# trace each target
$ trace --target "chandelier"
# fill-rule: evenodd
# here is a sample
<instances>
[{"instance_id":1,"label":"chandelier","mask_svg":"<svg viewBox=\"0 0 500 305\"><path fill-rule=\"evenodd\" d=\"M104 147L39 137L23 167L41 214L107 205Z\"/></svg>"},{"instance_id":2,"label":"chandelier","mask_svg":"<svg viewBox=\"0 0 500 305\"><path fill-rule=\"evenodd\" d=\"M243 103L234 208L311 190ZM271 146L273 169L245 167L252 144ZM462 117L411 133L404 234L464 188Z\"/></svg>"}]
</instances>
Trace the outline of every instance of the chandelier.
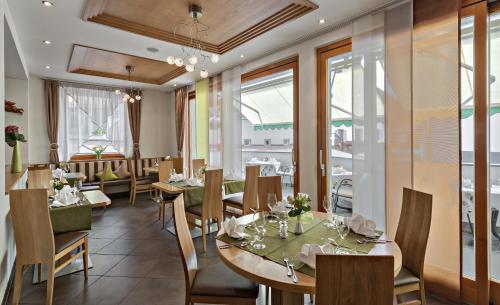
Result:
<instances>
[{"instance_id":1,"label":"chandelier","mask_svg":"<svg viewBox=\"0 0 500 305\"><path fill-rule=\"evenodd\" d=\"M131 87L129 88L123 89L123 93L122 90L118 89L115 90L115 94L120 95L122 95L122 100L123 102L127 102L134 103L135 101L139 101L142 99L140 89L139 89ZM125 67L128 73L128 81L131 82L131 75L134 70L133 66L128 65Z\"/></svg>"},{"instance_id":2,"label":"chandelier","mask_svg":"<svg viewBox=\"0 0 500 305\"><path fill-rule=\"evenodd\" d=\"M200 76L204 78L208 77L208 72L206 68L206 64L209 59L214 64L219 61L219 55L215 54L210 54L204 51L200 39L201 35L207 35L207 31L209 30L209 26L199 21L199 19L202 15L202 10L201 6L195 5L189 5L189 14L191 18L191 22L187 24L183 23L177 24L174 30L174 37L176 36L177 28L180 27L184 27L185 29L184 33L189 32L189 42L188 47L181 46L181 55L177 57L172 56L168 56L166 60L168 64L175 65L179 67L184 66L187 72L192 72L198 67L200 71Z\"/></svg>"}]
</instances>

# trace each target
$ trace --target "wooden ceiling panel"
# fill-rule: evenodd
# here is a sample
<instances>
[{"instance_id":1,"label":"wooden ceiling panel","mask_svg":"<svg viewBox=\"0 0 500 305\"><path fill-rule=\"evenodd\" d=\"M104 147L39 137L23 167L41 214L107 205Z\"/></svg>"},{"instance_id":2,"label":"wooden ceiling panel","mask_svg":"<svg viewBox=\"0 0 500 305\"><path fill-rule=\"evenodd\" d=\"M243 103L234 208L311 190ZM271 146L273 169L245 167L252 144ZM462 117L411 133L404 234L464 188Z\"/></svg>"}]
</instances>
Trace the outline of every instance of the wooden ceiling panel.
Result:
<instances>
[{"instance_id":1,"label":"wooden ceiling panel","mask_svg":"<svg viewBox=\"0 0 500 305\"><path fill-rule=\"evenodd\" d=\"M177 67L161 61L110 51L79 45L74 45L70 60L68 67L68 72L119 79L128 80L128 73L125 68L126 65L134 66L134 71L130 80L140 82L160 85L185 73L184 67Z\"/></svg>"},{"instance_id":2,"label":"wooden ceiling panel","mask_svg":"<svg viewBox=\"0 0 500 305\"><path fill-rule=\"evenodd\" d=\"M83 19L154 38L183 45L190 45L190 35L187 27L178 25L191 23L191 19L188 13L189 4L196 4L201 6L203 10L203 16L198 20L209 26L209 30L200 37L204 49L208 51L221 54L280 25L305 14L317 8L315 4L308 0L170 0L88 0Z\"/></svg>"}]
</instances>

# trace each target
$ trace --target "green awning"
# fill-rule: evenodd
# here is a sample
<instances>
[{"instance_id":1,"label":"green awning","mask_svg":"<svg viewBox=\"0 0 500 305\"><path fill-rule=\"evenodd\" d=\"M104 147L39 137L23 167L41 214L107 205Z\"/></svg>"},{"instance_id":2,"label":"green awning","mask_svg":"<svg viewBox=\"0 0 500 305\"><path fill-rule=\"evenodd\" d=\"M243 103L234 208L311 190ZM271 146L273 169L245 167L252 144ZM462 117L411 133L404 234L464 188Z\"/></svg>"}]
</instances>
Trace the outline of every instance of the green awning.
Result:
<instances>
[{"instance_id":1,"label":"green awning","mask_svg":"<svg viewBox=\"0 0 500 305\"><path fill-rule=\"evenodd\" d=\"M467 109L462 109L461 113L461 117L462 119L466 119L472 116L473 114L473 108L465 108ZM489 108L490 116L492 116L498 113L500 113L500 106L494 106Z\"/></svg>"}]
</instances>

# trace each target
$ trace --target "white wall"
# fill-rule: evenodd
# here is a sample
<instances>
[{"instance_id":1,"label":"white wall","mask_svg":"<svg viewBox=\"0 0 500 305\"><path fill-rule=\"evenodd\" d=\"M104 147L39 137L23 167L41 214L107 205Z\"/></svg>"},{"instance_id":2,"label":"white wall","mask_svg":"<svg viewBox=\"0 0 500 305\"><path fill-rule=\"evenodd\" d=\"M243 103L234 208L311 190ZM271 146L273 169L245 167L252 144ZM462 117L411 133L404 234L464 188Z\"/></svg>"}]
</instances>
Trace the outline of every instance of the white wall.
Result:
<instances>
[{"instance_id":1,"label":"white wall","mask_svg":"<svg viewBox=\"0 0 500 305\"><path fill-rule=\"evenodd\" d=\"M22 80L5 77L5 99L16 103L16 107L25 109L22 115L10 112L5 112L5 125L16 125L20 127L19 132L24 135L29 141L28 132L29 134L28 119L28 80ZM20 143L21 155L23 162L28 162L29 148L28 143ZM12 153L13 149L5 143L5 160L6 164L11 164Z\"/></svg>"},{"instance_id":2,"label":"white wall","mask_svg":"<svg viewBox=\"0 0 500 305\"><path fill-rule=\"evenodd\" d=\"M352 26L349 25L342 28L272 54L245 64L242 67L242 73L246 73L255 69L295 55L299 55L299 137L300 169L300 191L309 193L315 206L317 203L317 153L316 149L317 145L316 133L317 135L316 80L316 50L317 48L352 36Z\"/></svg>"},{"instance_id":3,"label":"white wall","mask_svg":"<svg viewBox=\"0 0 500 305\"><path fill-rule=\"evenodd\" d=\"M143 91L142 111L141 120L141 134L140 141L142 157L153 157L170 155L174 155L176 150L175 137L175 126L174 120L175 114L173 93L147 89ZM43 84L43 80L35 76L31 76L29 82L29 139L28 143L29 147L29 163L45 163L49 162L49 144L46 123L46 113L44 101Z\"/></svg>"}]
</instances>

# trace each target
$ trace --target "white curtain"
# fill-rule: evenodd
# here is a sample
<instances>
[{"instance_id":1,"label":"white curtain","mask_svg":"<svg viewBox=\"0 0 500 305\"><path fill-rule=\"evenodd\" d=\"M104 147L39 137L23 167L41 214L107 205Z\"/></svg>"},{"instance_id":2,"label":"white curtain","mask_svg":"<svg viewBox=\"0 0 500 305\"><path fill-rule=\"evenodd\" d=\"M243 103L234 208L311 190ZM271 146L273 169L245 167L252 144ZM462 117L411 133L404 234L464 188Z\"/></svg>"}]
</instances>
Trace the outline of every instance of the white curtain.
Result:
<instances>
[{"instance_id":1,"label":"white curtain","mask_svg":"<svg viewBox=\"0 0 500 305\"><path fill-rule=\"evenodd\" d=\"M222 75L220 74L209 79L209 159L208 163L211 168L223 168L223 140L222 136L223 131L222 128L223 124L222 119Z\"/></svg>"},{"instance_id":2,"label":"white curtain","mask_svg":"<svg viewBox=\"0 0 500 305\"><path fill-rule=\"evenodd\" d=\"M78 153L84 143L88 142L94 138L97 142L101 141L126 156L130 156L132 151L132 141L128 117L127 104L121 100L120 96L115 94L113 89L82 85L69 84L63 83L60 88L60 102L59 113L60 117L58 138L59 148L59 155L65 160L69 160L73 154Z\"/></svg>"},{"instance_id":3,"label":"white curtain","mask_svg":"<svg viewBox=\"0 0 500 305\"><path fill-rule=\"evenodd\" d=\"M353 57L353 140L353 211L373 220L377 223L378 228L385 229L385 156L384 149L385 145L384 108L385 100L384 93L385 89L384 76L384 12L373 15L369 15L355 21L353 25L352 51Z\"/></svg>"},{"instance_id":4,"label":"white curtain","mask_svg":"<svg viewBox=\"0 0 500 305\"><path fill-rule=\"evenodd\" d=\"M241 69L239 66L232 69L224 71L222 74L222 103L223 125L223 167L225 175L231 174L238 175L242 175L242 157L241 112Z\"/></svg>"}]
</instances>

